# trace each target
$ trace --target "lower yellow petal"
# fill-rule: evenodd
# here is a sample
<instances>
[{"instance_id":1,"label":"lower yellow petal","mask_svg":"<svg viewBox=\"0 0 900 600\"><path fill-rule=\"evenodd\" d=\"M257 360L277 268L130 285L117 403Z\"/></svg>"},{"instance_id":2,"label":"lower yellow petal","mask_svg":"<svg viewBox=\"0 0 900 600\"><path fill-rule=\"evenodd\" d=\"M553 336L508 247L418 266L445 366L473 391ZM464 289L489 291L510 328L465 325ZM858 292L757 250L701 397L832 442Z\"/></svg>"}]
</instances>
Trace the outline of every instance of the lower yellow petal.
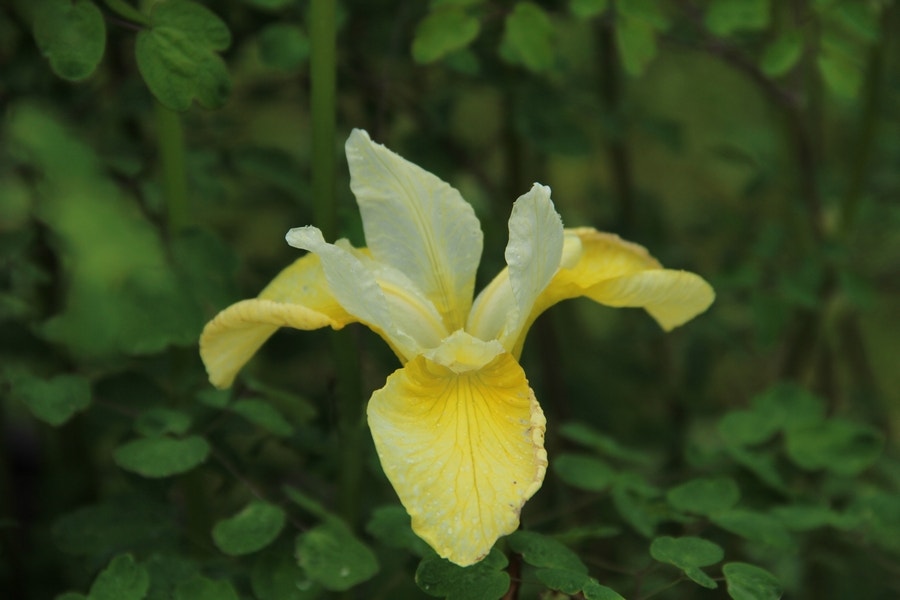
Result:
<instances>
[{"instance_id":1,"label":"lower yellow petal","mask_svg":"<svg viewBox=\"0 0 900 600\"><path fill-rule=\"evenodd\" d=\"M523 503L539 489L546 471L547 459L543 444L546 420L518 362L505 351L479 369L459 373L419 355L389 377L384 388L375 392L368 405L368 419L382 467L411 517L413 530L443 557L464 567L483 559L498 538L516 530Z\"/></svg>"},{"instance_id":2,"label":"lower yellow petal","mask_svg":"<svg viewBox=\"0 0 900 600\"><path fill-rule=\"evenodd\" d=\"M328 290L318 258L314 255L308 255L299 259L280 273L263 291L257 299L241 301L223 310L205 326L200 339L200 353L212 384L221 388L230 386L238 372L272 334L279 328L284 326L305 330L310 330L328 326L338 329L355 320L334 300Z\"/></svg>"}]
</instances>

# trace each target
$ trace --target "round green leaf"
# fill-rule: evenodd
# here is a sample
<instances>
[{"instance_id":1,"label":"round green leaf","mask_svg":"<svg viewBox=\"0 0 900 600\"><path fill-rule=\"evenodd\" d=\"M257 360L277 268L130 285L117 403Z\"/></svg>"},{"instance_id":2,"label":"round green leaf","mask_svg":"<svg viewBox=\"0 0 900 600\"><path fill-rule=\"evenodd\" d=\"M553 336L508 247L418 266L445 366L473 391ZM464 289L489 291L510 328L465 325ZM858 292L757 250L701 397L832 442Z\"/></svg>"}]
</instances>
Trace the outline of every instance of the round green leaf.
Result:
<instances>
[{"instance_id":1,"label":"round green leaf","mask_svg":"<svg viewBox=\"0 0 900 600\"><path fill-rule=\"evenodd\" d=\"M143 436L151 437L172 434L180 435L185 433L189 430L191 423L191 417L186 413L172 409L156 407L147 410L140 414L134 425L135 431Z\"/></svg>"},{"instance_id":2,"label":"round green leaf","mask_svg":"<svg viewBox=\"0 0 900 600\"><path fill-rule=\"evenodd\" d=\"M254 399L245 399L235 402L231 407L233 411L256 425L265 429L278 436L285 437L291 435L293 428L280 412L265 401Z\"/></svg>"},{"instance_id":3,"label":"round green leaf","mask_svg":"<svg viewBox=\"0 0 900 600\"><path fill-rule=\"evenodd\" d=\"M516 2L515 9L506 17L504 34L501 42L500 55L509 62L522 65L534 72L546 71L552 67L555 59L554 42L555 29L545 10L530 1Z\"/></svg>"},{"instance_id":4,"label":"round green leaf","mask_svg":"<svg viewBox=\"0 0 900 600\"><path fill-rule=\"evenodd\" d=\"M740 497L740 491L736 483L730 478L704 478L691 480L668 491L666 496L669 503L675 509L696 514L707 515L729 509L737 503Z\"/></svg>"},{"instance_id":5,"label":"round green leaf","mask_svg":"<svg viewBox=\"0 0 900 600\"><path fill-rule=\"evenodd\" d=\"M481 561L468 567L461 567L434 555L421 560L416 572L415 580L420 589L431 596L447 598L445 600L496 600L504 595L509 588L510 582L508 573L502 570L508 565L507 557L495 548Z\"/></svg>"},{"instance_id":6,"label":"round green leaf","mask_svg":"<svg viewBox=\"0 0 900 600\"><path fill-rule=\"evenodd\" d=\"M455 51L465 48L476 38L480 30L480 23L478 19L468 14L464 9L457 7L450 7L436 10L427 15L416 27L412 48L412 55L416 62L427 64L434 62Z\"/></svg>"},{"instance_id":7,"label":"round green leaf","mask_svg":"<svg viewBox=\"0 0 900 600\"><path fill-rule=\"evenodd\" d=\"M617 473L604 462L594 457L571 454L562 454L555 459L552 467L555 473L566 483L577 488L590 491L605 491L616 481Z\"/></svg>"},{"instance_id":8,"label":"round green leaf","mask_svg":"<svg viewBox=\"0 0 900 600\"><path fill-rule=\"evenodd\" d=\"M290 550L281 551L281 545L272 547L260 555L253 568L251 575L251 584L254 595L257 600L310 600L322 597L322 588L313 582L300 566L293 559Z\"/></svg>"},{"instance_id":9,"label":"round green leaf","mask_svg":"<svg viewBox=\"0 0 900 600\"><path fill-rule=\"evenodd\" d=\"M151 26L138 33L136 44L136 57L139 71L153 94L162 104L174 110L187 110L194 99L207 108L217 108L224 104L230 92L231 82L224 61L215 53L230 46L231 36L226 25L211 11L198 3L182 0L168 0L154 4L150 16Z\"/></svg>"},{"instance_id":10,"label":"round green leaf","mask_svg":"<svg viewBox=\"0 0 900 600\"><path fill-rule=\"evenodd\" d=\"M588 19L599 15L607 10L609 2L608 0L570 0L569 5L571 13L580 19Z\"/></svg>"},{"instance_id":11,"label":"round green leaf","mask_svg":"<svg viewBox=\"0 0 900 600\"><path fill-rule=\"evenodd\" d=\"M705 24L710 31L719 36L726 36L741 30L758 30L763 29L769 24L769 0L714 0L706 11Z\"/></svg>"},{"instance_id":12,"label":"round green leaf","mask_svg":"<svg viewBox=\"0 0 900 600\"><path fill-rule=\"evenodd\" d=\"M653 539L650 548L650 554L655 560L671 564L683 570L711 565L720 562L724 557L724 552L720 546L702 538L689 536L677 538L666 536Z\"/></svg>"},{"instance_id":13,"label":"round green leaf","mask_svg":"<svg viewBox=\"0 0 900 600\"><path fill-rule=\"evenodd\" d=\"M97 577L92 585L87 600L142 600L146 594L150 583L149 576L145 568L137 564L131 556L126 554L118 556L111 560L109 564Z\"/></svg>"},{"instance_id":14,"label":"round green leaf","mask_svg":"<svg viewBox=\"0 0 900 600\"><path fill-rule=\"evenodd\" d=\"M588 583L583 587L582 592L585 600L625 600L624 597L611 588L601 585L595 579L590 579Z\"/></svg>"},{"instance_id":15,"label":"round green leaf","mask_svg":"<svg viewBox=\"0 0 900 600\"><path fill-rule=\"evenodd\" d=\"M89 0L48 0L38 3L34 24L34 33L38 46L49 61L54 72L62 78L73 81L81 80L92 74L104 54L106 37L105 24L101 11Z\"/></svg>"},{"instance_id":16,"label":"round green leaf","mask_svg":"<svg viewBox=\"0 0 900 600\"><path fill-rule=\"evenodd\" d=\"M639 75L643 73L651 60L656 56L657 50L656 35L652 26L647 22L628 17L617 19L615 35L616 46L626 71L632 75Z\"/></svg>"},{"instance_id":17,"label":"round green leaf","mask_svg":"<svg viewBox=\"0 0 900 600\"><path fill-rule=\"evenodd\" d=\"M299 565L305 569L311 579L319 583L329 591L343 591L369 579L377 573L379 569L377 558L369 548L357 539L343 523L334 518L330 518L324 523L298 536L296 550Z\"/></svg>"},{"instance_id":18,"label":"round green leaf","mask_svg":"<svg viewBox=\"0 0 900 600\"><path fill-rule=\"evenodd\" d=\"M803 52L803 38L799 31L790 30L780 35L765 48L760 67L769 76L775 77L786 74L799 60Z\"/></svg>"},{"instance_id":19,"label":"round green leaf","mask_svg":"<svg viewBox=\"0 0 900 600\"><path fill-rule=\"evenodd\" d=\"M143 438L134 440L117 448L113 455L115 462L124 469L149 478L165 477L189 471L203 462L210 452L209 444L201 436L193 435L182 439L164 438Z\"/></svg>"},{"instance_id":20,"label":"round green leaf","mask_svg":"<svg viewBox=\"0 0 900 600\"><path fill-rule=\"evenodd\" d=\"M728 446L735 446L754 445L764 442L778 431L779 423L775 422L770 416L754 410L738 410L727 413L719 422L717 428L722 438Z\"/></svg>"},{"instance_id":21,"label":"round green leaf","mask_svg":"<svg viewBox=\"0 0 900 600\"><path fill-rule=\"evenodd\" d=\"M285 523L285 514L282 509L274 505L261 501L254 501L247 505L242 511L231 517L218 522L213 529L212 534L216 546L225 554L236 556L255 552L269 545L277 538Z\"/></svg>"},{"instance_id":22,"label":"round green leaf","mask_svg":"<svg viewBox=\"0 0 900 600\"><path fill-rule=\"evenodd\" d=\"M175 589L174 600L239 600L239 596L229 581L225 580L213 580L197 575L187 581L178 584Z\"/></svg>"},{"instance_id":23,"label":"round green leaf","mask_svg":"<svg viewBox=\"0 0 900 600\"><path fill-rule=\"evenodd\" d=\"M711 515L710 519L717 525L722 528L746 539L763 543L779 548L789 547L792 543L792 538L779 520L766 514L739 509L733 509L726 512Z\"/></svg>"},{"instance_id":24,"label":"round green leaf","mask_svg":"<svg viewBox=\"0 0 900 600\"><path fill-rule=\"evenodd\" d=\"M826 469L838 474L850 476L855 475L873 464L880 455L884 444L884 439L881 433L868 426L838 419L832 419L816 426L791 430L787 436L786 451L791 460L801 468L811 470Z\"/></svg>"},{"instance_id":25,"label":"round green leaf","mask_svg":"<svg viewBox=\"0 0 900 600\"><path fill-rule=\"evenodd\" d=\"M91 390L89 382L83 377L72 375L60 375L48 380L43 380L35 377L25 376L13 382L13 392L28 408L35 417L53 426L59 426L66 422L77 412L84 411L91 403Z\"/></svg>"},{"instance_id":26,"label":"round green leaf","mask_svg":"<svg viewBox=\"0 0 900 600\"><path fill-rule=\"evenodd\" d=\"M759 567L745 563L734 562L723 565L723 572L727 585L728 594L734 600L778 600L782 594L782 589L778 580L769 572Z\"/></svg>"},{"instance_id":27,"label":"round green leaf","mask_svg":"<svg viewBox=\"0 0 900 600\"><path fill-rule=\"evenodd\" d=\"M535 532L527 531L516 531L507 538L510 547L522 556L525 562L538 568L535 573L536 577L550 589L561 591L568 594L574 594L580 591L589 579L587 575L588 569L574 552L556 540Z\"/></svg>"},{"instance_id":28,"label":"round green leaf","mask_svg":"<svg viewBox=\"0 0 900 600\"><path fill-rule=\"evenodd\" d=\"M422 557L432 552L430 547L412 531L410 516L402 506L395 505L376 507L366 527L367 532L382 543L390 547L405 549L417 556Z\"/></svg>"},{"instance_id":29,"label":"round green leaf","mask_svg":"<svg viewBox=\"0 0 900 600\"><path fill-rule=\"evenodd\" d=\"M260 56L263 62L268 65L286 71L294 70L302 66L308 59L310 50L309 40L305 32L298 26L286 23L276 23L266 27L260 32L258 41Z\"/></svg>"}]
</instances>

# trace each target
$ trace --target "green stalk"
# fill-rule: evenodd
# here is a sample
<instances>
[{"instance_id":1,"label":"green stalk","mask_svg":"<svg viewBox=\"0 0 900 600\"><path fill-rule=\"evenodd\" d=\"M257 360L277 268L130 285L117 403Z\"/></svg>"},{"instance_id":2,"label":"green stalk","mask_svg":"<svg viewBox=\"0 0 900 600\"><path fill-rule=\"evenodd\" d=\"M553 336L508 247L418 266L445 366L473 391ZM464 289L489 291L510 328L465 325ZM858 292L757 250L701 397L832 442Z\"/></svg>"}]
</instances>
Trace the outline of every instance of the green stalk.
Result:
<instances>
[{"instance_id":1,"label":"green stalk","mask_svg":"<svg viewBox=\"0 0 900 600\"><path fill-rule=\"evenodd\" d=\"M162 182L167 211L169 233L175 232L189 224L189 215L185 144L180 115L156 101L156 122L158 134L159 154Z\"/></svg>"},{"instance_id":2,"label":"green stalk","mask_svg":"<svg viewBox=\"0 0 900 600\"><path fill-rule=\"evenodd\" d=\"M312 170L312 185L315 221L326 239L335 239L337 232L335 180L336 176L335 146L336 92L336 17L334 0L312 0L309 11L311 104ZM358 352L351 332L338 332L332 336L332 356L336 366L337 380L335 391L339 414L338 429L341 456L340 491L340 507L342 515L352 527L357 523L362 469L363 406Z\"/></svg>"},{"instance_id":3,"label":"green stalk","mask_svg":"<svg viewBox=\"0 0 900 600\"><path fill-rule=\"evenodd\" d=\"M151 22L149 17L123 0L104 0L107 7L123 18L138 24L145 26L150 26Z\"/></svg>"}]
</instances>

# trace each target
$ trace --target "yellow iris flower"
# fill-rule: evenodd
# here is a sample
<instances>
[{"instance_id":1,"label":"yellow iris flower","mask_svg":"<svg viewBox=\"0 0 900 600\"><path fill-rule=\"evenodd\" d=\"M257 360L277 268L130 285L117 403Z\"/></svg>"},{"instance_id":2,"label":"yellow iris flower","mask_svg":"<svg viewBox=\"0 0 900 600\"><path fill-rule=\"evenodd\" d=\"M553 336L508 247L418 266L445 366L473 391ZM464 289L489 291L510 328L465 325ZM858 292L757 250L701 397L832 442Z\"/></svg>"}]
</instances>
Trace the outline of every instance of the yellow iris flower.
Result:
<instances>
[{"instance_id":1,"label":"yellow iris flower","mask_svg":"<svg viewBox=\"0 0 900 600\"><path fill-rule=\"evenodd\" d=\"M564 299L585 296L611 307L643 307L666 331L680 325L707 309L715 297L712 288L694 273L664 269L644 248L590 228L564 229L547 187L536 184L513 204L505 256L508 266L473 300L474 282L482 248L482 231L473 210L452 186L373 141L365 131L354 130L345 145L353 190L361 212L367 248L354 248L344 239L328 244L315 226L291 229L285 237L290 245L309 252L280 273L256 299L241 301L223 310L204 328L199 347L212 384L227 388L245 363L278 328L285 326L305 330L361 322L385 339L402 364L368 400L368 421L382 467L411 518L413 530L440 555L463 567L483 559L498 538L516 530L522 505L541 487L548 463L543 443L546 420L518 360L528 328L545 309Z\"/></svg>"}]
</instances>

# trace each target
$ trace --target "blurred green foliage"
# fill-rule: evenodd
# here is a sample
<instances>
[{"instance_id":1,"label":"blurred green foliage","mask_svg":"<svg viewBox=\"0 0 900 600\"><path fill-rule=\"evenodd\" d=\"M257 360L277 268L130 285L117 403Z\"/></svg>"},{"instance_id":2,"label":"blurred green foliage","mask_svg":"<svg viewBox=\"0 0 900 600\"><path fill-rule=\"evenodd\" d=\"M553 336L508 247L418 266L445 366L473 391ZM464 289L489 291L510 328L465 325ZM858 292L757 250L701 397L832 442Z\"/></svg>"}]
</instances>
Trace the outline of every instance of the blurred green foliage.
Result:
<instances>
[{"instance_id":1,"label":"blurred green foliage","mask_svg":"<svg viewBox=\"0 0 900 600\"><path fill-rule=\"evenodd\" d=\"M347 0L338 4L334 157L349 129L357 127L461 189L485 228L485 274L498 271L510 204L536 180L549 185L567 226L593 225L644 244L667 266L692 270L711 280L719 296L711 311L668 337L639 312L614 314L575 300L542 317L526 346L523 364L548 417L549 475L522 515L523 529L501 541L487 559L465 570L440 559L413 534L368 442L357 450L360 472L348 465L346 405L335 399L355 363L358 407L397 364L387 348L361 328L340 334L354 361L335 360L325 332L279 332L227 393L209 387L195 348L203 323L231 302L254 294L296 255L282 240L287 228L312 223L310 59L317 51L308 3L291 0L10 1L0 6L0 110L0 596L19 599L308 599L339 595L362 598L582 598L885 599L900 596L900 369L900 278L900 40L900 10L894 0L585 0L553 1L433 0L429 3ZM343 166L334 203L340 234L364 243Z\"/></svg>"}]
</instances>

